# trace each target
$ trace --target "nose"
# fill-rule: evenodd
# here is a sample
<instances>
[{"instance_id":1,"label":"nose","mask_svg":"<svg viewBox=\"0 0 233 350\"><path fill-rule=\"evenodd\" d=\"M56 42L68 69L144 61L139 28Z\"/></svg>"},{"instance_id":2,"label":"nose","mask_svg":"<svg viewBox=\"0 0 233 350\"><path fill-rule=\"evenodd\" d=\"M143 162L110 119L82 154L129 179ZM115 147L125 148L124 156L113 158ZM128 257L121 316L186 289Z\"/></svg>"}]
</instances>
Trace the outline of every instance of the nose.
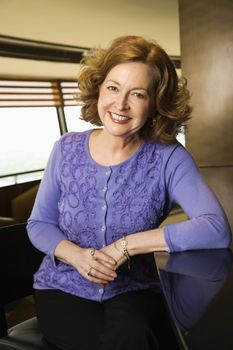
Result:
<instances>
[{"instance_id":1,"label":"nose","mask_svg":"<svg viewBox=\"0 0 233 350\"><path fill-rule=\"evenodd\" d=\"M130 108L128 99L128 95L125 93L120 93L117 95L116 102L116 106L119 111L128 110Z\"/></svg>"}]
</instances>

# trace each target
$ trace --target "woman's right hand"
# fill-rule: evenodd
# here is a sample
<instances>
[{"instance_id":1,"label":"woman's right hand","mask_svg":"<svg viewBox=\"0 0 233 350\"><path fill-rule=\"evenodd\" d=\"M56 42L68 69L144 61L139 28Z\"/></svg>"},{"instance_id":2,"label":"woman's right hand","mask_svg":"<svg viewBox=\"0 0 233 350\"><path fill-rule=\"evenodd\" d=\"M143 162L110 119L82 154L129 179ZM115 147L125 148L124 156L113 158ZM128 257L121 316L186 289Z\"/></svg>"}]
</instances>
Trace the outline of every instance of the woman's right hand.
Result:
<instances>
[{"instance_id":1,"label":"woman's right hand","mask_svg":"<svg viewBox=\"0 0 233 350\"><path fill-rule=\"evenodd\" d=\"M117 276L116 271L115 273L116 262L114 259L102 251L92 248L82 248L78 246L74 243L67 240L62 240L57 246L55 250L55 254L56 258L66 263L71 265L78 270L81 275L90 281L95 283L102 284L106 284L114 280Z\"/></svg>"}]
</instances>

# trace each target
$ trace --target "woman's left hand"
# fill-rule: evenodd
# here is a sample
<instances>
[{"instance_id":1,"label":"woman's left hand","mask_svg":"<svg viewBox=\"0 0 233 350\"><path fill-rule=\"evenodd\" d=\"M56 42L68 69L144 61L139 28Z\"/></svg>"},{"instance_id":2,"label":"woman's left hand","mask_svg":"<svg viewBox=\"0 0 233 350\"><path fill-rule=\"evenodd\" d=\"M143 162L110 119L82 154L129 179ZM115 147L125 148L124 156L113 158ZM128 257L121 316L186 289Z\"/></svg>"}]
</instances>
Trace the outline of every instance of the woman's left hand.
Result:
<instances>
[{"instance_id":1,"label":"woman's left hand","mask_svg":"<svg viewBox=\"0 0 233 350\"><path fill-rule=\"evenodd\" d=\"M115 269L116 269L123 264L126 260L126 258L123 253L121 249L119 241L117 241L113 243L100 249L102 251L113 258L117 263Z\"/></svg>"}]
</instances>

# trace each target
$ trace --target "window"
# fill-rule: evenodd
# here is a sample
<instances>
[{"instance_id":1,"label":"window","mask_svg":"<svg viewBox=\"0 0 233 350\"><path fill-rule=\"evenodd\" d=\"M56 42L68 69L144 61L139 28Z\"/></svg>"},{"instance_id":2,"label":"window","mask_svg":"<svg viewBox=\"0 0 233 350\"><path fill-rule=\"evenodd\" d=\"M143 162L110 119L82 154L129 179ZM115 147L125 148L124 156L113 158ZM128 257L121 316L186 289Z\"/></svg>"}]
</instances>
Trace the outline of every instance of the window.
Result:
<instances>
[{"instance_id":1,"label":"window","mask_svg":"<svg viewBox=\"0 0 233 350\"><path fill-rule=\"evenodd\" d=\"M60 135L59 125L57 119L56 109L53 107L30 107L24 108L2 108L0 111L0 123L1 127L0 132L0 162L1 166L0 171L0 175L4 176L12 174L19 174L23 172L29 172L44 168L47 160L48 154L51 150L53 143Z\"/></svg>"},{"instance_id":2,"label":"window","mask_svg":"<svg viewBox=\"0 0 233 350\"><path fill-rule=\"evenodd\" d=\"M185 146L185 131L183 127L182 129L177 136L177 140L184 146Z\"/></svg>"},{"instance_id":3,"label":"window","mask_svg":"<svg viewBox=\"0 0 233 350\"><path fill-rule=\"evenodd\" d=\"M77 106L72 106L74 107L65 107L64 109L67 126L68 131L84 131L89 129L98 128L90 123L79 119L80 115L80 111L81 107Z\"/></svg>"},{"instance_id":4,"label":"window","mask_svg":"<svg viewBox=\"0 0 233 350\"><path fill-rule=\"evenodd\" d=\"M0 186L10 185L16 183L29 181L37 179L41 177L54 142L59 138L61 134L67 131L66 124L66 120L62 120L65 114L61 112L61 108L66 110L66 116L69 127L69 131L74 130L83 130L85 122L79 120L79 114L80 110L75 101L75 94L77 91L77 82L45 81L24 81L2 80L0 83L0 126ZM76 118L77 124L75 123Z\"/></svg>"}]
</instances>

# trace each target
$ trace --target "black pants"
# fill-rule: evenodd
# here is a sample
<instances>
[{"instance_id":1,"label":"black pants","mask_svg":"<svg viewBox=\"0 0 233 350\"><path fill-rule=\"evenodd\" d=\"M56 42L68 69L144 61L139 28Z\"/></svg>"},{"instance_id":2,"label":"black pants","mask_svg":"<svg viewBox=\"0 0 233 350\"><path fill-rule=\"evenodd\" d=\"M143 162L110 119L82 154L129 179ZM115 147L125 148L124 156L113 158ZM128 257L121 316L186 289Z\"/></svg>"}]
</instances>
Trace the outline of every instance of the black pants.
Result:
<instances>
[{"instance_id":1,"label":"black pants","mask_svg":"<svg viewBox=\"0 0 233 350\"><path fill-rule=\"evenodd\" d=\"M36 290L35 295L37 313L40 327L48 342L54 345L59 349L68 350L157 350L175 348L170 342L169 331L168 326L164 319L165 313L161 295L148 291L127 292L102 303L92 301L78 297L56 290Z\"/></svg>"}]
</instances>

